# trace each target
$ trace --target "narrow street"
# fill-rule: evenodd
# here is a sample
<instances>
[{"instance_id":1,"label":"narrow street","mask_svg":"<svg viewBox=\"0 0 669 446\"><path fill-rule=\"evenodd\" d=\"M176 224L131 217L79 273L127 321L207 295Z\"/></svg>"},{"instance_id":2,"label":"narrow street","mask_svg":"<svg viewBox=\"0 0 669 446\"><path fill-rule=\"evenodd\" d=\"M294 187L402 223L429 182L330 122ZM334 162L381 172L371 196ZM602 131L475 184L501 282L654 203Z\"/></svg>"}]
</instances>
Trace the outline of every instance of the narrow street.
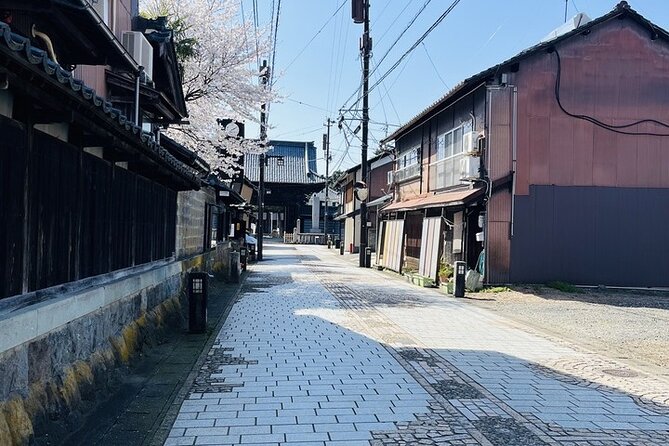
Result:
<instances>
[{"instance_id":1,"label":"narrow street","mask_svg":"<svg viewBox=\"0 0 669 446\"><path fill-rule=\"evenodd\" d=\"M369 444L520 445L653 445L669 443L669 385L665 380L524 327L485 310L429 290L414 287L387 273L356 268L353 256L339 257L337 251L319 247L267 244L266 260L254 267L179 412L166 444L272 444L365 445Z\"/></svg>"}]
</instances>

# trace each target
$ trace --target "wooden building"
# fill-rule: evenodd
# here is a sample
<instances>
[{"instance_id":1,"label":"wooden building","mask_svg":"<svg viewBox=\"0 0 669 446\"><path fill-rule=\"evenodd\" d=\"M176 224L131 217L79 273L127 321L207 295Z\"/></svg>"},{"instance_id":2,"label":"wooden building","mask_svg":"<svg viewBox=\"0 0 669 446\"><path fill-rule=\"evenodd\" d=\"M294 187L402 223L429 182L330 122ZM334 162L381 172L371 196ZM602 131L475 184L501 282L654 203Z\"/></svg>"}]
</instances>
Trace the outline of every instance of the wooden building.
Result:
<instances>
[{"instance_id":1,"label":"wooden building","mask_svg":"<svg viewBox=\"0 0 669 446\"><path fill-rule=\"evenodd\" d=\"M61 422L72 431L77 418L67 412L78 410L76 400L64 401L65 383L75 364L86 365L98 383L119 364L126 364L143 345L139 339L170 322L176 325L185 322L180 310L187 308L185 289L186 274L196 268L203 270L216 260L212 241L219 238L215 208L224 204L216 194L225 187L204 181L209 167L189 151L161 135L157 127L180 121L186 114L170 31L160 23L141 21L140 29L131 26L138 13L138 0L27 0L2 2L0 6L0 334L0 404L12 398L19 408L26 398L54 403L37 409L22 423L21 434L39 436L48 422ZM42 441L59 443L61 439L8 438L5 430L0 432L0 444L30 444ZM127 344L126 335L141 326L142 336ZM77 395L77 381L66 384ZM140 65L153 68L143 74Z\"/></svg>"},{"instance_id":2,"label":"wooden building","mask_svg":"<svg viewBox=\"0 0 669 446\"><path fill-rule=\"evenodd\" d=\"M664 229L669 219L669 34L621 2L613 11L592 21L579 14L572 30L556 34L512 58L467 79L390 136L398 153L394 176L395 201L383 210L385 217L381 264L398 272L413 262L425 276L435 277L439 261L465 260L472 269L484 258L486 279L488 283L567 281L577 284L635 286L668 286L669 260L661 248L669 245L669 233Z\"/></svg>"},{"instance_id":3,"label":"wooden building","mask_svg":"<svg viewBox=\"0 0 669 446\"><path fill-rule=\"evenodd\" d=\"M300 220L300 225L297 232L309 232L311 228L311 207L307 205L311 195L323 189L325 185L325 179L317 173L317 152L313 142L270 140L268 144L268 150L265 157L265 214L263 220L263 233L268 235L273 233L281 236L285 232L292 232ZM244 158L244 175L254 187L251 203L257 205L257 189L259 182L259 156L255 154L246 154Z\"/></svg>"},{"instance_id":4,"label":"wooden building","mask_svg":"<svg viewBox=\"0 0 669 446\"><path fill-rule=\"evenodd\" d=\"M378 222L378 208L388 202L392 197L389 193L390 187L388 181L388 174L393 168L393 159L390 153L385 152L368 159L368 178L366 183L368 188L369 194L367 201L368 214L367 218L368 224L368 246L375 250ZM346 251L352 253L359 252L360 238L360 201L354 196L354 186L356 182L362 181L360 164L347 169L337 183L342 192L342 207L339 215L334 218L343 222L343 235L342 239Z\"/></svg>"}]
</instances>

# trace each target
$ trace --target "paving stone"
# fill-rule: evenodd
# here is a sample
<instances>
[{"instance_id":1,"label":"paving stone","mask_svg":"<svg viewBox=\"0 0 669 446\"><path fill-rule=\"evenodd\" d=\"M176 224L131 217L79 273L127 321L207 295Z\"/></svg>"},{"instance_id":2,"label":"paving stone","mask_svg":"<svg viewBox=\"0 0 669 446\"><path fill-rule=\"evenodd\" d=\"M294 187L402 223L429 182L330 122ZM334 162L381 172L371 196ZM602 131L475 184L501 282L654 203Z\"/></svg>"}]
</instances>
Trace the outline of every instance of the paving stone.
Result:
<instances>
[{"instance_id":1,"label":"paving stone","mask_svg":"<svg viewBox=\"0 0 669 446\"><path fill-rule=\"evenodd\" d=\"M592 364L617 371L618 365L597 355L514 326L498 316L370 270L361 269L321 247L278 246L268 242L265 248L270 261L256 264L217 339L187 401L181 409L179 422L206 421L208 413L218 415L213 426L174 426L174 438L189 438L189 429L204 429L195 439L195 444L221 444L233 440L241 444L398 445L435 445L464 446L484 444L501 445L628 446L669 444L669 409L645 403L639 397L659 388L657 383L642 376L616 377L618 384L635 379L650 386L628 394L599 383ZM218 435L214 432L240 435Z\"/></svg>"}]
</instances>

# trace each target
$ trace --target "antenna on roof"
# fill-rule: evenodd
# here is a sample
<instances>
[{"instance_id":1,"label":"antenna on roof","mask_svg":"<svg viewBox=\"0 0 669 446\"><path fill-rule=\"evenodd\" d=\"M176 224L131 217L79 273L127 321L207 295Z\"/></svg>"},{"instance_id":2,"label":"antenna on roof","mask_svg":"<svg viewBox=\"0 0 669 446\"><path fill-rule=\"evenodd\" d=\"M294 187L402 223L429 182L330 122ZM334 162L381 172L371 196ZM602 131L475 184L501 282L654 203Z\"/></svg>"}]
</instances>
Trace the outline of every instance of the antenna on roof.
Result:
<instances>
[{"instance_id":1,"label":"antenna on roof","mask_svg":"<svg viewBox=\"0 0 669 446\"><path fill-rule=\"evenodd\" d=\"M564 19L564 23L568 22L567 21L568 9L568 0L565 0L565 6Z\"/></svg>"}]
</instances>

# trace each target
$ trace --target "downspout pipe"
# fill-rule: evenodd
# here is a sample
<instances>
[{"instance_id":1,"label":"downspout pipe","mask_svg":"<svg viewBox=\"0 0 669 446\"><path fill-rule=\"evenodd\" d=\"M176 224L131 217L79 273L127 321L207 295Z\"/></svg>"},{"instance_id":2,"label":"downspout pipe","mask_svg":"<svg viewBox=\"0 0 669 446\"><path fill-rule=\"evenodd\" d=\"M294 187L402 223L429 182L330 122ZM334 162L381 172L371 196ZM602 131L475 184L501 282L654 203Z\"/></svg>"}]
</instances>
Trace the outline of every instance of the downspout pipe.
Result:
<instances>
[{"instance_id":1,"label":"downspout pipe","mask_svg":"<svg viewBox=\"0 0 669 446\"><path fill-rule=\"evenodd\" d=\"M513 99L512 122L512 184L510 228L510 237L513 238L514 234L515 201L517 177L516 173L517 169L517 136L518 114L517 110L518 98L518 90L517 86L513 86Z\"/></svg>"},{"instance_id":2,"label":"downspout pipe","mask_svg":"<svg viewBox=\"0 0 669 446\"><path fill-rule=\"evenodd\" d=\"M139 70L136 76L135 81L135 89L134 118L135 124L138 128L141 124L140 119L140 86L144 68L140 65Z\"/></svg>"},{"instance_id":3,"label":"downspout pipe","mask_svg":"<svg viewBox=\"0 0 669 446\"><path fill-rule=\"evenodd\" d=\"M121 53L123 58L134 74L139 74L140 70L140 66L134 59L126 48L119 41L104 21L97 13L91 4L86 0L51 0L52 2L71 9L75 9L87 12L96 23L104 34L108 41Z\"/></svg>"}]
</instances>

